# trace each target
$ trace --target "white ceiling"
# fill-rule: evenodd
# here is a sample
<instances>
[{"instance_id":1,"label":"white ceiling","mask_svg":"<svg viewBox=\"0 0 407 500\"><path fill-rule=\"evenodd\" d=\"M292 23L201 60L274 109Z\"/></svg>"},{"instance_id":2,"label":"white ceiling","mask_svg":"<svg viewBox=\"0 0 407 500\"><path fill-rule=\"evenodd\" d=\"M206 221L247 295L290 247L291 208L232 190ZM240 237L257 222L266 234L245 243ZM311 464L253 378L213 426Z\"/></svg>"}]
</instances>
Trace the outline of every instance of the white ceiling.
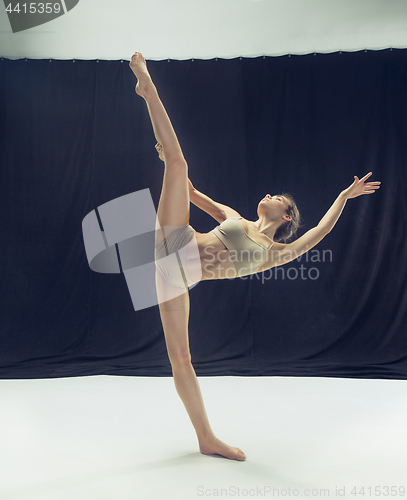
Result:
<instances>
[{"instance_id":1,"label":"white ceiling","mask_svg":"<svg viewBox=\"0 0 407 500\"><path fill-rule=\"evenodd\" d=\"M59 18L37 27L17 33L12 33L3 2L0 2L0 56L9 58L102 59L129 59L134 51L140 51L149 59L231 58L241 56L278 55L290 53L301 54L315 52L353 51L364 49L403 48L407 48L407 0L153 0L79 0L78 5Z\"/></svg>"}]
</instances>

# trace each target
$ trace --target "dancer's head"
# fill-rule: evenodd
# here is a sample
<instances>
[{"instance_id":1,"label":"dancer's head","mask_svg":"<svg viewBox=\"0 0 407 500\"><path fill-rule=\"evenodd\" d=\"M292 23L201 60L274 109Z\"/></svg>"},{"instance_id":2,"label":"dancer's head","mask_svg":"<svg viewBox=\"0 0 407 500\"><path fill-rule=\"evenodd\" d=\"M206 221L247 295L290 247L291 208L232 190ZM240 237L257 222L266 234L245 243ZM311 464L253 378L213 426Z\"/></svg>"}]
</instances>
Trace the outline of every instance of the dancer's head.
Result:
<instances>
[{"instance_id":1,"label":"dancer's head","mask_svg":"<svg viewBox=\"0 0 407 500\"><path fill-rule=\"evenodd\" d=\"M296 204L291 194L283 193L284 194L271 196L268 193L258 205L258 213L259 217L264 217L270 221L279 221L281 222L275 233L274 238L275 241L286 241L295 234L300 225L300 214Z\"/></svg>"}]
</instances>

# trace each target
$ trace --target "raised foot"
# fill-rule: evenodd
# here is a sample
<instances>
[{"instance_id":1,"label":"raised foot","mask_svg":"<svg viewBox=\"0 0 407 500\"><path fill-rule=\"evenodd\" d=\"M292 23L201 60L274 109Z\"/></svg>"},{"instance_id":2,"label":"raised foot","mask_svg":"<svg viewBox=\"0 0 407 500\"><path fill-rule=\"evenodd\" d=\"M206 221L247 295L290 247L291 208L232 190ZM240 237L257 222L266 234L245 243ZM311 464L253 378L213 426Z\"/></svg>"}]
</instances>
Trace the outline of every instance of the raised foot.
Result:
<instances>
[{"instance_id":1,"label":"raised foot","mask_svg":"<svg viewBox=\"0 0 407 500\"><path fill-rule=\"evenodd\" d=\"M229 446L224 443L218 439L216 437L209 442L200 445L200 451L202 454L216 456L221 456L232 460L245 461L246 457L242 450L238 448Z\"/></svg>"},{"instance_id":2,"label":"raised foot","mask_svg":"<svg viewBox=\"0 0 407 500\"><path fill-rule=\"evenodd\" d=\"M131 59L129 65L138 80L136 87L136 93L142 97L145 97L149 89L154 87L149 73L147 69L146 61L143 56L140 52L135 52Z\"/></svg>"}]
</instances>

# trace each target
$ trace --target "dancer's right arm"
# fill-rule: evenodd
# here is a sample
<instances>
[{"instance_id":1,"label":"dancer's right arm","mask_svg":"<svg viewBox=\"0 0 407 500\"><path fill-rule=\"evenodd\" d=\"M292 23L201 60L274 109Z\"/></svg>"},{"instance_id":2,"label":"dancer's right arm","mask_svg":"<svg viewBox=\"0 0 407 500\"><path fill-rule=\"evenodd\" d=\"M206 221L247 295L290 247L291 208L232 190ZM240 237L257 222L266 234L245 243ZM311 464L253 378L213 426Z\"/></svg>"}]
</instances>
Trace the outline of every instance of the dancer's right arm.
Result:
<instances>
[{"instance_id":1,"label":"dancer's right arm","mask_svg":"<svg viewBox=\"0 0 407 500\"><path fill-rule=\"evenodd\" d=\"M199 208L207 213L220 223L229 218L234 217L240 217L239 213L233 209L225 205L216 202L204 194L200 192L193 186L191 181L189 179L189 187L190 201Z\"/></svg>"}]
</instances>

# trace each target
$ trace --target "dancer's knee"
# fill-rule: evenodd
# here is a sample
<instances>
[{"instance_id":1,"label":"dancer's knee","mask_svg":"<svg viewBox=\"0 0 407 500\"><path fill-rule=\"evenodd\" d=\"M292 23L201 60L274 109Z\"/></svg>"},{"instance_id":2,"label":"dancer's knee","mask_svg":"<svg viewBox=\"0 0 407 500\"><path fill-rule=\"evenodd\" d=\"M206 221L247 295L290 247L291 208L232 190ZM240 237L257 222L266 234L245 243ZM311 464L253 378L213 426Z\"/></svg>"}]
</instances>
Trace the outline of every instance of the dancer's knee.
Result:
<instances>
[{"instance_id":1,"label":"dancer's knee","mask_svg":"<svg viewBox=\"0 0 407 500\"><path fill-rule=\"evenodd\" d=\"M191 366L191 357L190 352L188 348L176 349L169 353L170 362L172 366L173 370L182 370Z\"/></svg>"},{"instance_id":2,"label":"dancer's knee","mask_svg":"<svg viewBox=\"0 0 407 500\"><path fill-rule=\"evenodd\" d=\"M183 153L177 153L173 152L175 153L165 155L165 167L168 172L172 171L177 172L181 172L184 174L188 172L188 166L186 161L182 154Z\"/></svg>"}]
</instances>

